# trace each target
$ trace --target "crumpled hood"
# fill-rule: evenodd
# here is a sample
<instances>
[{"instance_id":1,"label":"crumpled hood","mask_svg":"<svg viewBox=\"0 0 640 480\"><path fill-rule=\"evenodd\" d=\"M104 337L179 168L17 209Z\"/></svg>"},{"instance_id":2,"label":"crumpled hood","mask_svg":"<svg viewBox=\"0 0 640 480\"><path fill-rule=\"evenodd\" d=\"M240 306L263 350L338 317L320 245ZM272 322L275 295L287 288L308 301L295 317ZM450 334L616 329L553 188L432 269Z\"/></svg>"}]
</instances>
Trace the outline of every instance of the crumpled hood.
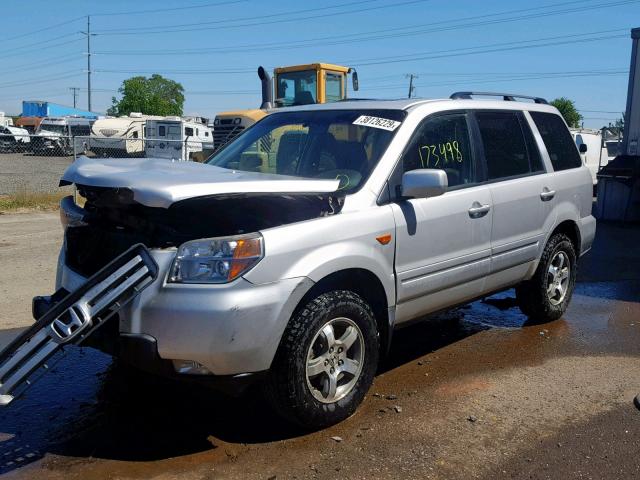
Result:
<instances>
[{"instance_id":1,"label":"crumpled hood","mask_svg":"<svg viewBox=\"0 0 640 480\"><path fill-rule=\"evenodd\" d=\"M125 188L132 191L134 200L146 206L167 208L173 203L190 198L213 195L252 193L260 194L277 193L331 193L339 188L339 180L329 179L307 179L281 175L236 171L199 163L150 158L134 159L92 159L85 157L80 157L67 168L60 181L61 185L71 184L111 188Z\"/></svg>"}]
</instances>

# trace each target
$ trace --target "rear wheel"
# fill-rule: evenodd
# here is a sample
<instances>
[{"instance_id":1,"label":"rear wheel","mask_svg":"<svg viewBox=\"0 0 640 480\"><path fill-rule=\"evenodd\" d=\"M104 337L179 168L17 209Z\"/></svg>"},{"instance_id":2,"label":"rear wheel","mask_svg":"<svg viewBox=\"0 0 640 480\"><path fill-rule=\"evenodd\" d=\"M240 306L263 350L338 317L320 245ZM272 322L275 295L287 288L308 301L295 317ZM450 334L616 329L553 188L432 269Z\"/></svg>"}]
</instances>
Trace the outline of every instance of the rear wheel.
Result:
<instances>
[{"instance_id":1,"label":"rear wheel","mask_svg":"<svg viewBox=\"0 0 640 480\"><path fill-rule=\"evenodd\" d=\"M570 239L564 234L554 234L546 245L542 256L533 278L520 284L516 289L516 295L520 309L532 320L542 322L556 320L564 314L568 306L574 289L576 276L576 255L574 246Z\"/></svg>"},{"instance_id":2,"label":"rear wheel","mask_svg":"<svg viewBox=\"0 0 640 480\"><path fill-rule=\"evenodd\" d=\"M376 323L371 307L360 297L351 291L334 291L317 296L293 316L285 332L271 369L271 374L266 386L267 397L275 410L287 419L303 426L317 428L337 423L351 415L363 399L373 380L378 361L379 349Z\"/></svg>"}]
</instances>

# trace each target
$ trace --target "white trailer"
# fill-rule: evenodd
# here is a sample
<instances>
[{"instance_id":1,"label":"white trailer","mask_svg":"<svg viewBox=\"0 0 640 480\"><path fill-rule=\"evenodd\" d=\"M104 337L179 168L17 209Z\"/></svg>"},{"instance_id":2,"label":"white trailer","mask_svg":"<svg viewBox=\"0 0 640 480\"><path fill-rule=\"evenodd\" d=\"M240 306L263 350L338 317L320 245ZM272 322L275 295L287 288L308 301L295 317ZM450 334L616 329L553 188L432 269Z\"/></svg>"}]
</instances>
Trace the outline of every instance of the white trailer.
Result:
<instances>
[{"instance_id":1,"label":"white trailer","mask_svg":"<svg viewBox=\"0 0 640 480\"><path fill-rule=\"evenodd\" d=\"M129 116L111 117L97 120L93 125L90 134L90 148L92 152L98 156L129 157L144 156L145 152L144 138L149 135L145 134L146 121L165 118L161 116L146 116L136 112L132 112Z\"/></svg>"},{"instance_id":2,"label":"white trailer","mask_svg":"<svg viewBox=\"0 0 640 480\"><path fill-rule=\"evenodd\" d=\"M5 115L5 112L0 112L0 126L13 126L13 120L12 118Z\"/></svg>"},{"instance_id":3,"label":"white trailer","mask_svg":"<svg viewBox=\"0 0 640 480\"><path fill-rule=\"evenodd\" d=\"M181 160L201 160L202 152L207 149L211 149L213 144L213 137L211 129L202 123L185 120L179 117L168 117L161 120L151 120L147 122L147 139L145 150L147 157L163 158Z\"/></svg>"}]
</instances>

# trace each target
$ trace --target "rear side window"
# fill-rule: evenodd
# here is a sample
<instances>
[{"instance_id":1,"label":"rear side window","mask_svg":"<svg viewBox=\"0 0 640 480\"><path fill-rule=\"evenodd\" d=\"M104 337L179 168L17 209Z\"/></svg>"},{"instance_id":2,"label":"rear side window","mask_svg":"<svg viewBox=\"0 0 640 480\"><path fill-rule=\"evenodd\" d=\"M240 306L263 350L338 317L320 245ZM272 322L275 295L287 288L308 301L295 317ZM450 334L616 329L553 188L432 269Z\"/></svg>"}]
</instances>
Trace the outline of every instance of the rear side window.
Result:
<instances>
[{"instance_id":1,"label":"rear side window","mask_svg":"<svg viewBox=\"0 0 640 480\"><path fill-rule=\"evenodd\" d=\"M541 112L530 112L530 113L541 135L551 160L554 170L559 171L580 167L582 163L580 156L571 135L564 122L559 115Z\"/></svg>"},{"instance_id":2,"label":"rear side window","mask_svg":"<svg viewBox=\"0 0 640 480\"><path fill-rule=\"evenodd\" d=\"M476 178L466 114L455 114L439 115L425 120L418 128L416 133L403 157L404 172L417 169L441 169L446 172L448 179L448 185L452 187L475 183Z\"/></svg>"},{"instance_id":3,"label":"rear side window","mask_svg":"<svg viewBox=\"0 0 640 480\"><path fill-rule=\"evenodd\" d=\"M487 174L488 180L495 180L524 175L544 171L540 156L529 128L524 122L519 112L477 112L476 116L483 144L487 166Z\"/></svg>"}]
</instances>

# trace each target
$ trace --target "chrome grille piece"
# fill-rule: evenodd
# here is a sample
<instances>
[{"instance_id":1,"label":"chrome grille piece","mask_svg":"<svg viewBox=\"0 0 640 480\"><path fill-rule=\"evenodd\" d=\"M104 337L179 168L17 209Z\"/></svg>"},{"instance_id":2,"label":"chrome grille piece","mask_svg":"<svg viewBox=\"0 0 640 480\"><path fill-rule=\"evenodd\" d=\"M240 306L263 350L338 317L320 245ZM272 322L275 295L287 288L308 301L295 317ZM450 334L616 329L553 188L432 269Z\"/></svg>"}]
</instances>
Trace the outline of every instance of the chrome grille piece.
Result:
<instances>
[{"instance_id":1,"label":"chrome grille piece","mask_svg":"<svg viewBox=\"0 0 640 480\"><path fill-rule=\"evenodd\" d=\"M40 368L49 368L46 362L69 344L79 345L90 335L155 280L158 270L157 265L145 247L140 244L133 247L118 257L94 275L81 287L68 295L48 311L31 327L14 339L0 354L0 405L7 405L31 384L31 379Z\"/></svg>"}]
</instances>

